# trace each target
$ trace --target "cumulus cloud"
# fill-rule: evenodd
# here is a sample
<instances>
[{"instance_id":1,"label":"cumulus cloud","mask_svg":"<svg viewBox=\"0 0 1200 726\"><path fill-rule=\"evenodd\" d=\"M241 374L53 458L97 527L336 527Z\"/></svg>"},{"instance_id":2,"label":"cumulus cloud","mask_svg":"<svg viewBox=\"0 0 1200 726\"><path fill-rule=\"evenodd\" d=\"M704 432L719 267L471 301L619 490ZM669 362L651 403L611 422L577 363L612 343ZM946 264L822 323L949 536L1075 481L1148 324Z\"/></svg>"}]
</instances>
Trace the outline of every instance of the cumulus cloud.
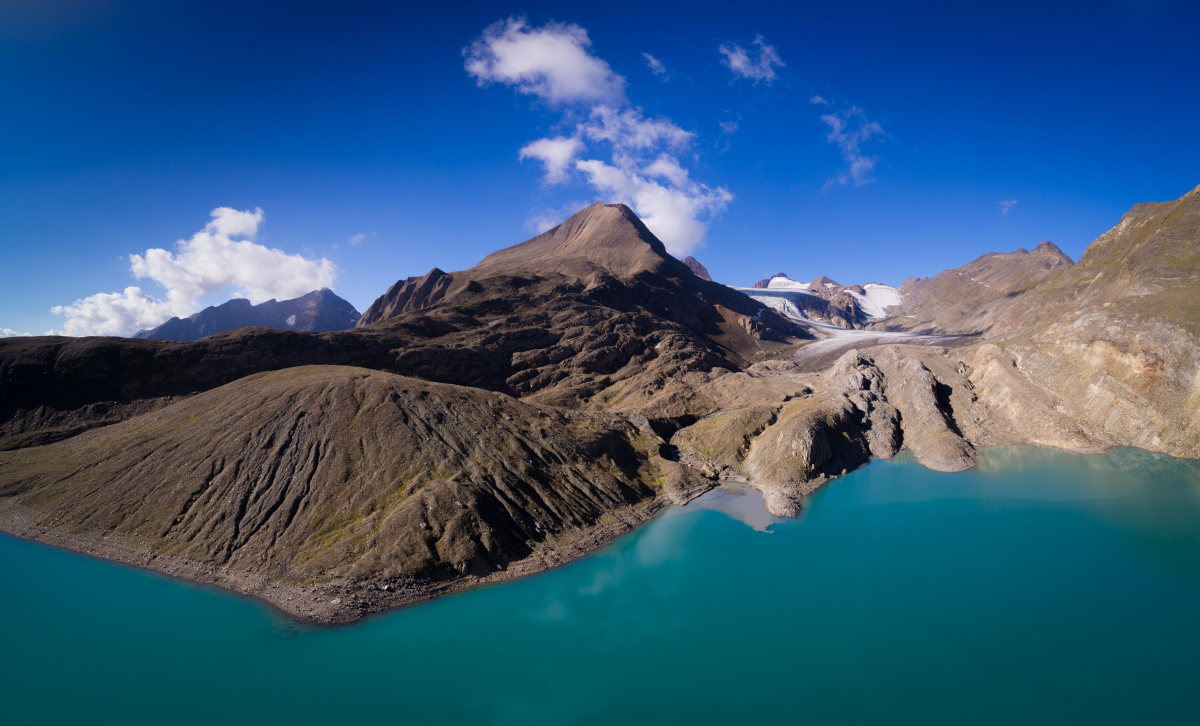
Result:
<instances>
[{"instance_id":1,"label":"cumulus cloud","mask_svg":"<svg viewBox=\"0 0 1200 726\"><path fill-rule=\"evenodd\" d=\"M674 148L682 147L691 141L693 134L681 128L666 118L644 118L641 109L631 107L621 110L606 106L599 106L592 109L590 120L578 126L579 133L591 140L608 142L619 152L625 154L639 152L662 145Z\"/></svg>"},{"instance_id":2,"label":"cumulus cloud","mask_svg":"<svg viewBox=\"0 0 1200 726\"><path fill-rule=\"evenodd\" d=\"M736 43L725 43L719 46L718 51L722 57L722 63L738 77L758 82L770 83L778 77L775 68L785 65L775 48L767 43L762 35L757 35L752 44L758 49L755 59L753 49L749 50Z\"/></svg>"},{"instance_id":3,"label":"cumulus cloud","mask_svg":"<svg viewBox=\"0 0 1200 726\"><path fill-rule=\"evenodd\" d=\"M819 105L830 105L829 101L823 97L819 95L813 95L809 100L810 104Z\"/></svg>"},{"instance_id":4,"label":"cumulus cloud","mask_svg":"<svg viewBox=\"0 0 1200 726\"><path fill-rule=\"evenodd\" d=\"M313 260L253 242L264 218L262 210L243 211L221 206L210 213L211 219L204 228L187 239L175 242L175 252L157 248L130 255L130 271L137 279L147 278L158 284L166 293L166 300L149 295L138 286L131 286L118 293L98 293L66 305L54 306L51 311L67 318L64 333L68 335L128 335L140 329L156 326L173 316L183 317L195 313L205 295L228 289L231 295L259 303L271 298L293 298L315 289L332 286L336 272L333 263L326 259Z\"/></svg>"},{"instance_id":5,"label":"cumulus cloud","mask_svg":"<svg viewBox=\"0 0 1200 726\"><path fill-rule=\"evenodd\" d=\"M665 117L649 117L625 97L626 79L612 71L607 62L591 53L587 32L580 26L556 23L534 28L522 20L511 18L488 27L480 38L465 50L467 72L481 84L502 83L562 110L561 128L568 132L531 141L518 151L519 160L534 159L542 163L547 184L581 181L610 201L628 203L674 255L685 255L702 242L712 216L722 211L733 197L727 189L693 182L682 160L690 155L694 134ZM551 228L582 203L568 210L544 207L528 221L537 232ZM662 77L667 72L661 61L648 53L643 55L652 72Z\"/></svg>"},{"instance_id":6,"label":"cumulus cloud","mask_svg":"<svg viewBox=\"0 0 1200 726\"><path fill-rule=\"evenodd\" d=\"M1007 215L1011 208L1018 203L1018 199L1011 199L1007 200L998 201L997 204L1001 211L1002 215Z\"/></svg>"},{"instance_id":7,"label":"cumulus cloud","mask_svg":"<svg viewBox=\"0 0 1200 726\"><path fill-rule=\"evenodd\" d=\"M28 331L21 333L9 328L0 328L0 338L28 336L32 335Z\"/></svg>"},{"instance_id":8,"label":"cumulus cloud","mask_svg":"<svg viewBox=\"0 0 1200 726\"><path fill-rule=\"evenodd\" d=\"M59 334L73 336L98 335L117 336L128 335L147 328L155 327L176 314L170 303L150 297L137 286L131 286L118 293L99 293L77 300L72 305L61 305L52 307L50 312L67 317L64 328Z\"/></svg>"},{"instance_id":9,"label":"cumulus cloud","mask_svg":"<svg viewBox=\"0 0 1200 726\"><path fill-rule=\"evenodd\" d=\"M579 138L567 137L542 138L520 148L518 156L521 161L530 158L540 161L544 166L546 182L551 184L564 182L569 166L583 148L584 144Z\"/></svg>"},{"instance_id":10,"label":"cumulus cloud","mask_svg":"<svg viewBox=\"0 0 1200 726\"><path fill-rule=\"evenodd\" d=\"M256 304L271 298L292 298L332 284L335 274L333 263L326 259L314 260L261 245L252 241L264 217L261 208L251 212L221 207L211 211L212 221L189 239L177 241L175 253L162 249L152 249L130 256L131 270L137 278L151 278L167 291L168 299L176 310L192 311L203 296L225 287L232 287Z\"/></svg>"},{"instance_id":11,"label":"cumulus cloud","mask_svg":"<svg viewBox=\"0 0 1200 726\"><path fill-rule=\"evenodd\" d=\"M575 103L616 103L624 100L625 79L612 71L607 62L590 53L590 43L586 30L575 24L550 23L540 28L531 28L524 19L510 18L489 26L477 40L464 51L467 71L481 86L495 82L512 86L522 93L536 96L548 104L559 106Z\"/></svg>"},{"instance_id":12,"label":"cumulus cloud","mask_svg":"<svg viewBox=\"0 0 1200 726\"><path fill-rule=\"evenodd\" d=\"M821 120L829 126L828 141L837 145L843 159L847 164L847 169L826 182L826 186L836 184L862 186L872 181L871 176L879 157L867 155L862 149L862 145L874 138L880 138L888 136L879 123L867 119L862 109L855 106L843 111L822 115Z\"/></svg>"},{"instance_id":13,"label":"cumulus cloud","mask_svg":"<svg viewBox=\"0 0 1200 726\"><path fill-rule=\"evenodd\" d=\"M669 252L678 257L686 256L701 242L707 229L707 219L725 209L733 197L724 187L713 188L691 181L684 170L669 158L661 157L640 172L628 166L622 168L597 160L583 160L576 162L576 167L587 176L592 186L607 194L611 200L628 204L635 209L644 222L663 242Z\"/></svg>"},{"instance_id":14,"label":"cumulus cloud","mask_svg":"<svg viewBox=\"0 0 1200 726\"><path fill-rule=\"evenodd\" d=\"M644 52L642 54L647 63L648 67L655 76L663 80L667 79L668 74L663 63L653 55Z\"/></svg>"}]
</instances>

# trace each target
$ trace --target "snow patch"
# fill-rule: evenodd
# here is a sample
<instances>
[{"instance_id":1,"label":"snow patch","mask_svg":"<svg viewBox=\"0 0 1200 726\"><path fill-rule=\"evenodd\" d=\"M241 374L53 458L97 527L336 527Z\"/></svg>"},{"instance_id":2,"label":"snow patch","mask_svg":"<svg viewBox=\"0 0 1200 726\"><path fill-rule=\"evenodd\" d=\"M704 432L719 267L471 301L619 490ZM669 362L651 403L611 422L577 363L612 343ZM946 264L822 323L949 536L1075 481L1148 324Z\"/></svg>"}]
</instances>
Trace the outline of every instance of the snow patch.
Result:
<instances>
[{"instance_id":1,"label":"snow patch","mask_svg":"<svg viewBox=\"0 0 1200 726\"><path fill-rule=\"evenodd\" d=\"M786 277L773 277L768 281L767 289L781 289L804 290L808 290L810 286L806 283L797 282Z\"/></svg>"},{"instance_id":2,"label":"snow patch","mask_svg":"<svg viewBox=\"0 0 1200 726\"><path fill-rule=\"evenodd\" d=\"M296 320L296 315L292 314L287 318L285 322L290 327L294 327Z\"/></svg>"},{"instance_id":3,"label":"snow patch","mask_svg":"<svg viewBox=\"0 0 1200 726\"><path fill-rule=\"evenodd\" d=\"M901 305L901 297L898 289L891 286L875 283L867 283L863 286L865 293L858 293L851 290L847 290L858 302L863 311L872 318L882 318L889 317L885 310L889 307Z\"/></svg>"},{"instance_id":4,"label":"snow patch","mask_svg":"<svg viewBox=\"0 0 1200 726\"><path fill-rule=\"evenodd\" d=\"M743 292L756 301L786 317L797 320L809 320L807 314L791 300L782 296L761 294L763 290L752 288L736 288ZM760 316L763 310L760 310L758 314Z\"/></svg>"}]
</instances>

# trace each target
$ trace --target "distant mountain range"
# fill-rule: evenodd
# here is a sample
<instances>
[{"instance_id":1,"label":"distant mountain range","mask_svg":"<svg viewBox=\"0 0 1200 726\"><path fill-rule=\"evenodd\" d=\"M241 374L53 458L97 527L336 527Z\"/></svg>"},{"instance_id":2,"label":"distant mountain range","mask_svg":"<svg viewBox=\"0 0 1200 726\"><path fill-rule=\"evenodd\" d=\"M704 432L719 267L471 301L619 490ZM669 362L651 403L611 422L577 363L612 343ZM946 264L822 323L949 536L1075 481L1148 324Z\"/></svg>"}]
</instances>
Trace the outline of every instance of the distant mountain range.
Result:
<instances>
[{"instance_id":1,"label":"distant mountain range","mask_svg":"<svg viewBox=\"0 0 1200 726\"><path fill-rule=\"evenodd\" d=\"M626 205L593 204L542 235L493 253L470 269L399 279L355 322L350 308L331 325L354 328L295 336L303 311L286 311L278 331L258 323L194 341L50 337L0 338L0 530L256 595L303 619L337 623L478 584L532 573L571 560L639 524L670 503L684 502L730 478L758 488L773 515L794 516L812 490L871 461L908 450L918 463L943 472L972 468L978 448L1037 444L1091 452L1124 445L1200 459L1200 186L1176 201L1136 205L1074 263L1052 245L991 255L898 288L773 277L758 287L735 289L713 282L673 256ZM328 291L317 291L307 310L322 310Z\"/></svg>"},{"instance_id":2,"label":"distant mountain range","mask_svg":"<svg viewBox=\"0 0 1200 726\"><path fill-rule=\"evenodd\" d=\"M326 288L290 300L278 301L273 299L253 306L248 299L236 298L216 306L211 306L184 319L174 317L153 329L140 331L132 337L183 342L195 341L210 335L246 327L262 327L303 332L327 332L352 328L360 317L359 312L349 303Z\"/></svg>"}]
</instances>

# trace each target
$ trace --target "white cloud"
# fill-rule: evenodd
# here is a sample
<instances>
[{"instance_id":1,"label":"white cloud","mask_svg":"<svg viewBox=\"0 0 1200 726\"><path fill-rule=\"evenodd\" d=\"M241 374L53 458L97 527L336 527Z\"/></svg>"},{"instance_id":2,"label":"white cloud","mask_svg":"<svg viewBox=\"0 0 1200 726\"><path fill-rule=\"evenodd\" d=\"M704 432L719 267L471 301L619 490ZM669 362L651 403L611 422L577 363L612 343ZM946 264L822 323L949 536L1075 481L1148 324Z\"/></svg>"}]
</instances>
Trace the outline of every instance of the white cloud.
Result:
<instances>
[{"instance_id":1,"label":"white cloud","mask_svg":"<svg viewBox=\"0 0 1200 726\"><path fill-rule=\"evenodd\" d=\"M29 336L32 334L28 331L21 333L9 328L0 328L0 338L16 337Z\"/></svg>"},{"instance_id":2,"label":"white cloud","mask_svg":"<svg viewBox=\"0 0 1200 726\"><path fill-rule=\"evenodd\" d=\"M730 120L728 121L720 121L718 124L722 132L727 135L730 135L739 130L739 122Z\"/></svg>"},{"instance_id":3,"label":"white cloud","mask_svg":"<svg viewBox=\"0 0 1200 726\"><path fill-rule=\"evenodd\" d=\"M665 117L647 117L642 109L629 103L625 96L625 78L615 74L605 61L590 54L587 32L578 26L553 23L531 29L524 20L509 19L492 25L466 50L468 72L482 84L498 81L564 110L560 126L573 129L568 133L536 140L519 149L519 159L538 159L545 167L545 181L554 184L581 180L608 201L628 203L673 254L685 254L702 241L711 217L724 209L733 196L723 187L713 188L692 180L681 159L689 155L694 134ZM528 226L541 233L586 204L578 203L568 209L543 207L528 220ZM643 54L652 72L657 75L666 68L654 56Z\"/></svg>"},{"instance_id":4,"label":"white cloud","mask_svg":"<svg viewBox=\"0 0 1200 726\"><path fill-rule=\"evenodd\" d=\"M326 259L313 260L252 242L264 217L261 208L251 212L222 207L211 211L213 220L189 239L176 242L176 253L161 249L150 249L141 255L130 255L131 269L136 278L149 277L164 288L173 307L183 314L191 314L201 298L224 287L232 287L256 304L271 298L292 298L332 284L335 276L334 264Z\"/></svg>"},{"instance_id":5,"label":"white cloud","mask_svg":"<svg viewBox=\"0 0 1200 726\"><path fill-rule=\"evenodd\" d=\"M724 43L717 49L722 56L722 63L738 77L769 84L777 78L775 67L784 67L784 63L774 47L766 43L762 35L758 35L752 43L758 48L757 59L752 58L752 52L735 43Z\"/></svg>"},{"instance_id":6,"label":"white cloud","mask_svg":"<svg viewBox=\"0 0 1200 726\"><path fill-rule=\"evenodd\" d=\"M65 335L128 335L140 329L157 326L172 316L184 317L195 312L206 295L227 289L233 297L245 297L255 304L271 298L282 299L293 298L318 288L332 286L336 273L333 263L326 259L313 260L252 242L263 219L263 210L241 211L222 206L211 212L212 221L190 238L175 242L175 252L157 248L130 256L130 270L136 278L150 278L166 291L166 300L155 298L134 285L119 293L99 293L77 300L73 304L53 307L52 312L66 317Z\"/></svg>"},{"instance_id":7,"label":"white cloud","mask_svg":"<svg viewBox=\"0 0 1200 726\"><path fill-rule=\"evenodd\" d=\"M621 110L606 106L598 106L592 109L590 120L578 126L579 133L591 140L608 142L621 154L641 152L659 145L675 148L683 147L691 141L693 134L681 128L668 119L662 118L646 119L640 109L632 107Z\"/></svg>"},{"instance_id":8,"label":"white cloud","mask_svg":"<svg viewBox=\"0 0 1200 726\"><path fill-rule=\"evenodd\" d=\"M607 62L589 53L591 43L585 30L574 24L550 23L540 28L530 28L524 19L510 18L489 26L480 38L464 51L467 72L482 86L494 81L512 86L522 93L536 96L547 103L558 106L576 103L616 103L624 100L625 79L612 71Z\"/></svg>"},{"instance_id":9,"label":"white cloud","mask_svg":"<svg viewBox=\"0 0 1200 726\"><path fill-rule=\"evenodd\" d=\"M809 100L810 104L819 105L830 105L829 101L823 97L819 95L813 95Z\"/></svg>"},{"instance_id":10,"label":"white cloud","mask_svg":"<svg viewBox=\"0 0 1200 726\"><path fill-rule=\"evenodd\" d=\"M649 68L654 75L660 79L665 80L668 78L668 74L664 65L661 61L651 54L643 52L642 54Z\"/></svg>"},{"instance_id":11,"label":"white cloud","mask_svg":"<svg viewBox=\"0 0 1200 726\"><path fill-rule=\"evenodd\" d=\"M682 188L687 186L689 182L687 170L680 165L677 160L663 153L652 163L643 170L648 176L666 179L676 186Z\"/></svg>"},{"instance_id":12,"label":"white cloud","mask_svg":"<svg viewBox=\"0 0 1200 726\"><path fill-rule=\"evenodd\" d=\"M686 256L703 241L708 225L707 219L724 210L734 196L724 187L713 188L688 180L686 172L667 157L660 157L641 173L631 168L620 168L598 160L583 160L576 162L576 167L587 176L593 186L609 196L609 200L629 204L672 254L678 257ZM652 177L663 179L671 183L664 185Z\"/></svg>"},{"instance_id":13,"label":"white cloud","mask_svg":"<svg viewBox=\"0 0 1200 726\"><path fill-rule=\"evenodd\" d=\"M864 153L861 148L862 144L874 138L887 136L880 124L867 119L862 109L855 106L841 112L822 115L821 120L831 128L826 140L837 145L843 159L849 167L843 172L826 182L826 186L837 184L846 185L853 182L855 186L862 186L872 181L871 176L878 158Z\"/></svg>"},{"instance_id":14,"label":"white cloud","mask_svg":"<svg viewBox=\"0 0 1200 726\"><path fill-rule=\"evenodd\" d=\"M583 148L584 144L579 138L567 137L556 137L539 139L526 145L519 150L519 159L523 161L527 158L531 158L541 161L545 170L545 182L553 184L565 181L568 168L571 163Z\"/></svg>"},{"instance_id":15,"label":"white cloud","mask_svg":"<svg viewBox=\"0 0 1200 726\"><path fill-rule=\"evenodd\" d=\"M1002 215L1007 215L1011 208L1018 203L1018 199L1011 199L1007 200L998 201L997 204L1001 211Z\"/></svg>"},{"instance_id":16,"label":"white cloud","mask_svg":"<svg viewBox=\"0 0 1200 726\"><path fill-rule=\"evenodd\" d=\"M66 316L67 320L63 330L60 334L72 336L98 335L115 336L128 335L143 329L155 327L176 314L170 303L153 298L136 286L131 286L119 293L99 293L77 300L71 305L51 307L51 313Z\"/></svg>"},{"instance_id":17,"label":"white cloud","mask_svg":"<svg viewBox=\"0 0 1200 726\"><path fill-rule=\"evenodd\" d=\"M352 246L356 246L360 244L364 241L366 237L366 233L357 233L352 235L347 239L348 243Z\"/></svg>"}]
</instances>

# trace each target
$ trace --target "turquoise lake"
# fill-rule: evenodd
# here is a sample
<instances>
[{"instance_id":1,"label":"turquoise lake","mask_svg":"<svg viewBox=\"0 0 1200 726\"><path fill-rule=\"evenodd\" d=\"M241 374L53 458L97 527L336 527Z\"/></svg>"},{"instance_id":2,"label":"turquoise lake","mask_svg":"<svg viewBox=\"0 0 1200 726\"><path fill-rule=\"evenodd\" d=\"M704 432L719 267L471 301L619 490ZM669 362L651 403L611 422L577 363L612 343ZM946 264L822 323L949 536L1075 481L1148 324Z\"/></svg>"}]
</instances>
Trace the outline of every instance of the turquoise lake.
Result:
<instances>
[{"instance_id":1,"label":"turquoise lake","mask_svg":"<svg viewBox=\"0 0 1200 726\"><path fill-rule=\"evenodd\" d=\"M754 494L711 493L688 507L672 509L609 547L566 567L521 581L475 590L333 630L296 625L255 601L0 535L0 700L5 724L251 723L502 724L777 722L859 724L1200 723L1200 465L1128 449L1093 457L1029 448L987 451L974 472L938 475L906 459L874 463L823 488L795 520L771 520Z\"/></svg>"}]
</instances>

